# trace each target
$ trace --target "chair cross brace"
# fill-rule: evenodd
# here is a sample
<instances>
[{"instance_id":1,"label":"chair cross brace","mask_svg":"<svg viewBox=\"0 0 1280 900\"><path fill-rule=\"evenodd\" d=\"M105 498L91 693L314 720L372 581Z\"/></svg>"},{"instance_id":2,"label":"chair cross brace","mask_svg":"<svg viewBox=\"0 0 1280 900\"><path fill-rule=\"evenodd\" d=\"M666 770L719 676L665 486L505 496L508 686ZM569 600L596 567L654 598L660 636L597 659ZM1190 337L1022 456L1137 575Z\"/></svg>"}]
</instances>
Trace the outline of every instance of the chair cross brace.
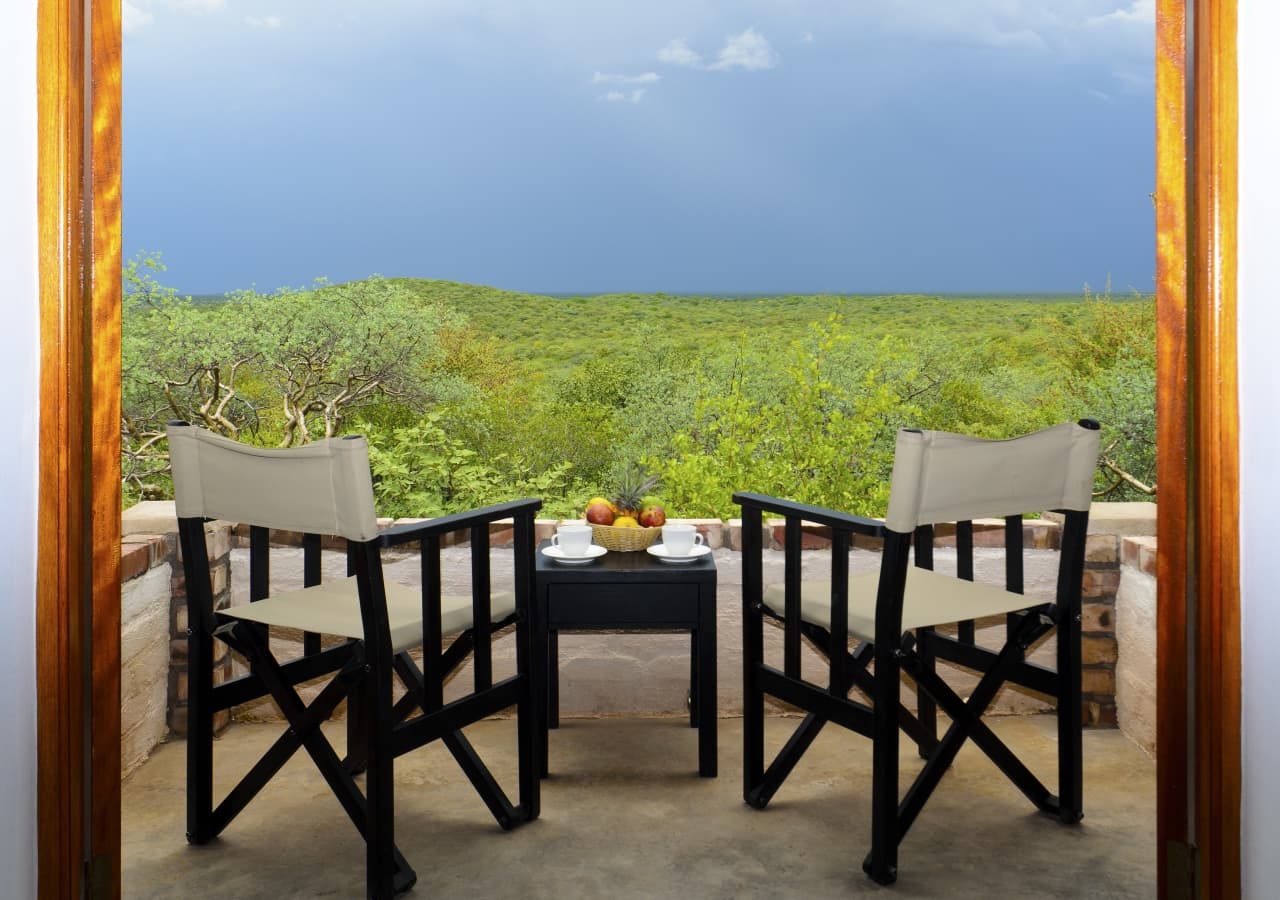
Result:
<instances>
[{"instance_id":1,"label":"chair cross brace","mask_svg":"<svg viewBox=\"0 0 1280 900\"><path fill-rule=\"evenodd\" d=\"M748 805L763 810L830 719L822 714L810 711L765 771L762 780L746 792L745 799ZM847 654L843 681L830 692L835 697L843 698L855 687L870 699L875 679L866 671L874 656L872 643L864 642L854 651ZM903 705L899 703L899 723L904 732L923 748L926 738L918 718ZM827 631L802 620L801 629L816 651L827 657L830 643ZM867 706L851 701L843 701L856 709L868 710ZM763 606L761 610L774 619L780 618Z\"/></svg>"},{"instance_id":2,"label":"chair cross brace","mask_svg":"<svg viewBox=\"0 0 1280 900\"><path fill-rule=\"evenodd\" d=\"M276 702L289 725L287 730L223 801L211 816L213 829L206 840L223 830L299 748L305 748L319 771L363 838L368 839L369 821L368 805L365 797L320 728L336 706L370 671L358 654L342 668L309 706L304 703L254 624L231 620L217 629L216 635L253 664L255 672ZM393 889L396 894L409 890L416 882L417 875L397 848L393 846L392 853L395 869L392 877Z\"/></svg>"},{"instance_id":3,"label":"chair cross brace","mask_svg":"<svg viewBox=\"0 0 1280 900\"><path fill-rule=\"evenodd\" d=\"M402 670L400 661L395 662L397 674L407 692L393 705L392 722L397 725L404 722L418 709L440 708L437 702L434 707L427 707L413 690L414 684L425 684L425 676L406 654L398 654L405 657L414 674L406 676L407 670ZM445 651L440 654L439 670L442 684L464 663L475 645L474 631L468 629L457 636ZM365 753L363 733L360 728L348 728L348 753L343 765L354 775L360 774L365 768ZM517 623L520 614L515 613L493 624L493 633ZM363 714L363 710L354 711L349 707L349 720Z\"/></svg>"},{"instance_id":4,"label":"chair cross brace","mask_svg":"<svg viewBox=\"0 0 1280 900\"><path fill-rule=\"evenodd\" d=\"M526 820L525 812L520 806L513 805L460 729L443 734L442 740L478 793L501 828L511 830ZM429 699L424 675L406 652L395 656L395 670L407 691L400 704L410 697L409 712L415 707L422 709L425 717L441 708Z\"/></svg>"},{"instance_id":5,"label":"chair cross brace","mask_svg":"<svg viewBox=\"0 0 1280 900\"><path fill-rule=\"evenodd\" d=\"M971 739L1039 810L1062 817L1065 822L1078 821L1078 815L1070 818L1061 809L1058 800L991 730L981 721L981 717L1007 680L1009 672L1024 661L1026 649L1056 627L1059 614L1056 607L1049 607L1047 611L1024 614L1016 623L1014 637L1005 644L966 702L939 676L924 665L914 647L914 638L908 633L897 655L900 667L914 679L918 689L926 692L952 718L952 723L898 805L893 834L885 836L895 846L902 841L966 741ZM862 868L874 878L872 857L869 853Z\"/></svg>"}]
</instances>

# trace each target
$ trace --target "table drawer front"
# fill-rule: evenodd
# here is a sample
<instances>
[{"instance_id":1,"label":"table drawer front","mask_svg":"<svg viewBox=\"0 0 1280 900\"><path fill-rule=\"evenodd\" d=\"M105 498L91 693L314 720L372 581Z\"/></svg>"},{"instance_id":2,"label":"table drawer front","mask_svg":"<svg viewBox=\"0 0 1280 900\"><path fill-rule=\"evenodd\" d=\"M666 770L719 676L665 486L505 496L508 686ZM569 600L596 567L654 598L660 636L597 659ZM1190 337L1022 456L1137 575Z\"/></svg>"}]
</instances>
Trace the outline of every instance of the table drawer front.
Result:
<instances>
[{"instance_id":1,"label":"table drawer front","mask_svg":"<svg viewBox=\"0 0 1280 900\"><path fill-rule=\"evenodd\" d=\"M686 622L696 624L698 612L698 589L696 585L640 582L623 585L550 585L548 625L553 628L559 625L595 626L636 625Z\"/></svg>"}]
</instances>

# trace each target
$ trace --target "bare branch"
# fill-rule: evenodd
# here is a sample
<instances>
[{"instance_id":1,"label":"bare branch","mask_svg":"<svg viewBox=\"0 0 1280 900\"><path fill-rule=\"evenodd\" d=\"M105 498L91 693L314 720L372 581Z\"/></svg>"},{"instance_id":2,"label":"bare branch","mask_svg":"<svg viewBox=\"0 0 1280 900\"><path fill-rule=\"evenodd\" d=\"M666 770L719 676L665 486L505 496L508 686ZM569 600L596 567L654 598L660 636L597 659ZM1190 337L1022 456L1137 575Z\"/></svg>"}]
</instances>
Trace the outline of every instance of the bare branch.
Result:
<instances>
[{"instance_id":1,"label":"bare branch","mask_svg":"<svg viewBox=\"0 0 1280 900\"><path fill-rule=\"evenodd\" d=\"M1157 495L1157 486L1146 484L1118 466L1114 460L1107 456L1102 456L1099 460L1099 464L1118 478L1120 483L1126 484L1144 494L1152 496ZM1116 488L1114 487L1107 492Z\"/></svg>"}]
</instances>

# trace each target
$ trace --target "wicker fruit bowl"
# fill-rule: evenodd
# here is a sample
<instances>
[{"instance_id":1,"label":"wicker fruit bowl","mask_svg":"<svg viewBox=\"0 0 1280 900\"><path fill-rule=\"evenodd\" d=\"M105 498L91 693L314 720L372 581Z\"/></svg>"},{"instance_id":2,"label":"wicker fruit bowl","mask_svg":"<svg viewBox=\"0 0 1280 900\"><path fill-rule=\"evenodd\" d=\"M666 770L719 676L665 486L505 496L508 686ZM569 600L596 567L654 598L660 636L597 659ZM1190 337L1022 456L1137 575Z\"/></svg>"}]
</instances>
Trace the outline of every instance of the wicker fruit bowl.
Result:
<instances>
[{"instance_id":1,"label":"wicker fruit bowl","mask_svg":"<svg viewBox=\"0 0 1280 900\"><path fill-rule=\"evenodd\" d=\"M628 552L643 551L652 545L661 534L662 529L658 527L617 527L592 523L593 542L613 552Z\"/></svg>"}]
</instances>

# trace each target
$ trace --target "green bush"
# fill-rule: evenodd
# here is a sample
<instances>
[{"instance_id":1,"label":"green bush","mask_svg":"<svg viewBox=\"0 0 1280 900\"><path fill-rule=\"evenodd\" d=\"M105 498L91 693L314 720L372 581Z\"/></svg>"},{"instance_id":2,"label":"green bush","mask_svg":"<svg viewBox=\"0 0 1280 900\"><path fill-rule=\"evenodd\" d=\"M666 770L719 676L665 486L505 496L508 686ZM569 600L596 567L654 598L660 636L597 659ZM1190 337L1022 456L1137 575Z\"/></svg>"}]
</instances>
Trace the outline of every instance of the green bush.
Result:
<instances>
[{"instance_id":1,"label":"green bush","mask_svg":"<svg viewBox=\"0 0 1280 900\"><path fill-rule=\"evenodd\" d=\"M732 492L748 489L874 516L884 513L897 428L916 427L1002 438L1089 415L1104 427L1097 493L1109 499L1143 498L1154 484L1154 304L1147 298L985 300L918 297L699 298L627 295L556 299L436 281L377 279L267 295L246 292L204 303L181 297L158 282L159 259L144 256L126 268L123 401L127 500L167 494L162 422L177 415L264 446L298 444L326 434L364 430L369 436L379 512L396 516L432 516L523 496L543 497L548 516L577 516L589 495L608 492L622 464L638 460L662 479L662 498L671 516L735 516Z\"/></svg>"},{"instance_id":2,"label":"green bush","mask_svg":"<svg viewBox=\"0 0 1280 900\"><path fill-rule=\"evenodd\" d=\"M429 517L525 497L545 498L548 514L566 516L585 499L574 495L568 464L535 471L521 460L504 456L484 458L441 428L441 415L431 412L412 425L386 430L370 425L364 429L370 441L370 460L379 512L383 515L399 517Z\"/></svg>"}]
</instances>

